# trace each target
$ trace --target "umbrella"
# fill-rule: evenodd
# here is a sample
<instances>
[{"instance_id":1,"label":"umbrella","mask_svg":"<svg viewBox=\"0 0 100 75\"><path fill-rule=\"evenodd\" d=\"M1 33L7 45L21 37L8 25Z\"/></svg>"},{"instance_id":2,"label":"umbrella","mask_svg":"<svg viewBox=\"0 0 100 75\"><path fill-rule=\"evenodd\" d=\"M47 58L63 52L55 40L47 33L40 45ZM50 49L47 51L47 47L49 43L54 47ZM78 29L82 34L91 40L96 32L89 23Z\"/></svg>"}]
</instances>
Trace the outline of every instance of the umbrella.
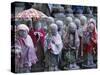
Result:
<instances>
[{"instance_id":1,"label":"umbrella","mask_svg":"<svg viewBox=\"0 0 100 75\"><path fill-rule=\"evenodd\" d=\"M30 9L22 11L23 12L18 13L15 17L17 19L29 19L33 18L35 20L41 19L40 18L45 16L46 18L47 16L45 14L40 11L36 10L37 9L30 8Z\"/></svg>"}]
</instances>

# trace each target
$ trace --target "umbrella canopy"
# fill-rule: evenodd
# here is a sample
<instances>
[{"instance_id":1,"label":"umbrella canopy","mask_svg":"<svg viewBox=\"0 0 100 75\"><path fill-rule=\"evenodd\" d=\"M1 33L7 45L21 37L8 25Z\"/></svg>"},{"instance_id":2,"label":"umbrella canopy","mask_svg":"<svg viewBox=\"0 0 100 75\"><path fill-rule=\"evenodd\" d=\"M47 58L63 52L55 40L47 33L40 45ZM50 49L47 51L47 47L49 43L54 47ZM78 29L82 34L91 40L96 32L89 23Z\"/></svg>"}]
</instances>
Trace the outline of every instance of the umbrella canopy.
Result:
<instances>
[{"instance_id":1,"label":"umbrella canopy","mask_svg":"<svg viewBox=\"0 0 100 75\"><path fill-rule=\"evenodd\" d=\"M47 17L45 14L40 11L36 10L37 9L30 8L30 9L22 11L23 12L18 13L15 17L17 19L29 19L34 18L32 19L37 20L44 16Z\"/></svg>"}]
</instances>

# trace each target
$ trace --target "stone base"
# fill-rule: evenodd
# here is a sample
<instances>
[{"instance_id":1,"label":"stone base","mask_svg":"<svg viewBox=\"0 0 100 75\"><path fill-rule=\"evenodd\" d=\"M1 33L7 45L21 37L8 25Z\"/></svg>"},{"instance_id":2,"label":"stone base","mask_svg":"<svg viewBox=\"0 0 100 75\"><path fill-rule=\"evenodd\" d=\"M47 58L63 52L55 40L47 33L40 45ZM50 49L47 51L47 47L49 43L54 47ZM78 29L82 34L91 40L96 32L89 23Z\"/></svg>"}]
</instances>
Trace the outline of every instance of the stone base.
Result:
<instances>
[{"instance_id":1,"label":"stone base","mask_svg":"<svg viewBox=\"0 0 100 75\"><path fill-rule=\"evenodd\" d=\"M81 68L76 64L71 64L68 66L64 67L64 70L76 70Z\"/></svg>"},{"instance_id":2,"label":"stone base","mask_svg":"<svg viewBox=\"0 0 100 75\"><path fill-rule=\"evenodd\" d=\"M82 64L83 69L84 68L88 68L86 69L91 68L96 68L96 64L86 65L88 64Z\"/></svg>"}]
</instances>

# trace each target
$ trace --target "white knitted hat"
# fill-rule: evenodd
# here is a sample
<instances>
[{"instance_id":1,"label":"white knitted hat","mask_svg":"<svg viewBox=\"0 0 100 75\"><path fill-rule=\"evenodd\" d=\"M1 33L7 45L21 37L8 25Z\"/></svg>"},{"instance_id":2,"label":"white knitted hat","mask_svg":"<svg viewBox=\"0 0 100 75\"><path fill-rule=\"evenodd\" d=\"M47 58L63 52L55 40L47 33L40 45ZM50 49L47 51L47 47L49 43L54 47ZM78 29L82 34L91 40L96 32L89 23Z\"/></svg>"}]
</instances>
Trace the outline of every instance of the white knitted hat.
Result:
<instances>
[{"instance_id":1,"label":"white knitted hat","mask_svg":"<svg viewBox=\"0 0 100 75\"><path fill-rule=\"evenodd\" d=\"M29 32L29 27L28 29L27 25L23 24L20 24L19 26L18 24L17 31L21 30L25 30L25 31Z\"/></svg>"}]
</instances>

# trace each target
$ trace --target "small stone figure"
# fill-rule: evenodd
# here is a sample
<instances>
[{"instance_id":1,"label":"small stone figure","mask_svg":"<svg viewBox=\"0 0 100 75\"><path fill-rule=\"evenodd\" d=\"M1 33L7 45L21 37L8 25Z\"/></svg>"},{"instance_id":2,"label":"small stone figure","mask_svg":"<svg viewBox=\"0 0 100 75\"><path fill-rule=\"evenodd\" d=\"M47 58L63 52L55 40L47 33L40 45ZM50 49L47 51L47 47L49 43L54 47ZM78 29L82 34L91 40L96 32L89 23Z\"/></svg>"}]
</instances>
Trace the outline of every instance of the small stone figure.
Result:
<instances>
[{"instance_id":1,"label":"small stone figure","mask_svg":"<svg viewBox=\"0 0 100 75\"><path fill-rule=\"evenodd\" d=\"M80 19L76 18L75 17L74 21L77 27L78 34L80 43L78 51L77 62L80 63L82 62L83 52L83 33L81 23Z\"/></svg>"},{"instance_id":2,"label":"small stone figure","mask_svg":"<svg viewBox=\"0 0 100 75\"><path fill-rule=\"evenodd\" d=\"M52 71L60 70L58 68L59 57L59 54L61 54L62 46L63 48L61 37L58 32L58 28L56 24L51 24L50 27L50 34L47 34L45 42L45 56L46 54L45 59L45 65L47 68L47 70Z\"/></svg>"},{"instance_id":3,"label":"small stone figure","mask_svg":"<svg viewBox=\"0 0 100 75\"><path fill-rule=\"evenodd\" d=\"M82 30L85 31L87 27L87 17L83 15L81 16L79 17L81 18L79 18L81 22Z\"/></svg>"},{"instance_id":4,"label":"small stone figure","mask_svg":"<svg viewBox=\"0 0 100 75\"><path fill-rule=\"evenodd\" d=\"M55 19L53 17L49 16L48 18L47 16L46 22L47 28L46 26L47 30L47 33L49 33L50 25L53 23L55 23Z\"/></svg>"},{"instance_id":5,"label":"small stone figure","mask_svg":"<svg viewBox=\"0 0 100 75\"><path fill-rule=\"evenodd\" d=\"M47 20L47 25L49 25L55 22L54 18L52 17L48 17Z\"/></svg>"},{"instance_id":6,"label":"small stone figure","mask_svg":"<svg viewBox=\"0 0 100 75\"><path fill-rule=\"evenodd\" d=\"M65 32L67 32L68 30L68 23L69 25L72 21L73 23L73 21L72 17L66 17L64 22L65 24ZM66 34L67 33L65 33L65 34Z\"/></svg>"},{"instance_id":7,"label":"small stone figure","mask_svg":"<svg viewBox=\"0 0 100 75\"><path fill-rule=\"evenodd\" d=\"M41 21L37 21L33 26L35 26L31 28L29 32L29 34L31 37L34 44L35 50L36 48L36 53L38 60L37 64L32 66L38 66L34 68L34 67L32 68L37 70L37 71L41 69L42 71L44 69L43 65L44 67L44 41L46 33L45 32L42 26Z\"/></svg>"},{"instance_id":8,"label":"small stone figure","mask_svg":"<svg viewBox=\"0 0 100 75\"><path fill-rule=\"evenodd\" d=\"M58 27L58 32L62 38L63 35L63 25L64 27L63 21L59 20L57 20L56 23Z\"/></svg>"},{"instance_id":9,"label":"small stone figure","mask_svg":"<svg viewBox=\"0 0 100 75\"><path fill-rule=\"evenodd\" d=\"M76 62L77 55L77 51L79 46L79 39L76 25L74 24L76 23L71 22L68 26L68 31L65 37L64 46L65 49L64 54L64 60L66 61L66 65L65 68L68 69L79 69L79 67Z\"/></svg>"},{"instance_id":10,"label":"small stone figure","mask_svg":"<svg viewBox=\"0 0 100 75\"><path fill-rule=\"evenodd\" d=\"M15 62L16 66L15 64L16 69L15 67L17 73L19 73L30 72L31 70L31 68L32 64L36 64L36 63L38 60L38 58L37 58L35 50L34 45L30 36L28 35L29 29L26 25L22 24L21 24L17 26L17 34L15 44L15 55L16 53L15 58Z\"/></svg>"},{"instance_id":11,"label":"small stone figure","mask_svg":"<svg viewBox=\"0 0 100 75\"><path fill-rule=\"evenodd\" d=\"M97 43L97 37L96 24L95 20L92 18L88 21L88 24L87 29L84 33L84 38L83 36L84 43L83 47L84 45L84 60L83 65L82 63L83 68L95 68L96 66L95 62L94 64L93 53L94 55L96 51L95 50Z\"/></svg>"},{"instance_id":12,"label":"small stone figure","mask_svg":"<svg viewBox=\"0 0 100 75\"><path fill-rule=\"evenodd\" d=\"M66 26L69 26L67 25L73 21L72 17L66 17L65 22Z\"/></svg>"}]
</instances>

